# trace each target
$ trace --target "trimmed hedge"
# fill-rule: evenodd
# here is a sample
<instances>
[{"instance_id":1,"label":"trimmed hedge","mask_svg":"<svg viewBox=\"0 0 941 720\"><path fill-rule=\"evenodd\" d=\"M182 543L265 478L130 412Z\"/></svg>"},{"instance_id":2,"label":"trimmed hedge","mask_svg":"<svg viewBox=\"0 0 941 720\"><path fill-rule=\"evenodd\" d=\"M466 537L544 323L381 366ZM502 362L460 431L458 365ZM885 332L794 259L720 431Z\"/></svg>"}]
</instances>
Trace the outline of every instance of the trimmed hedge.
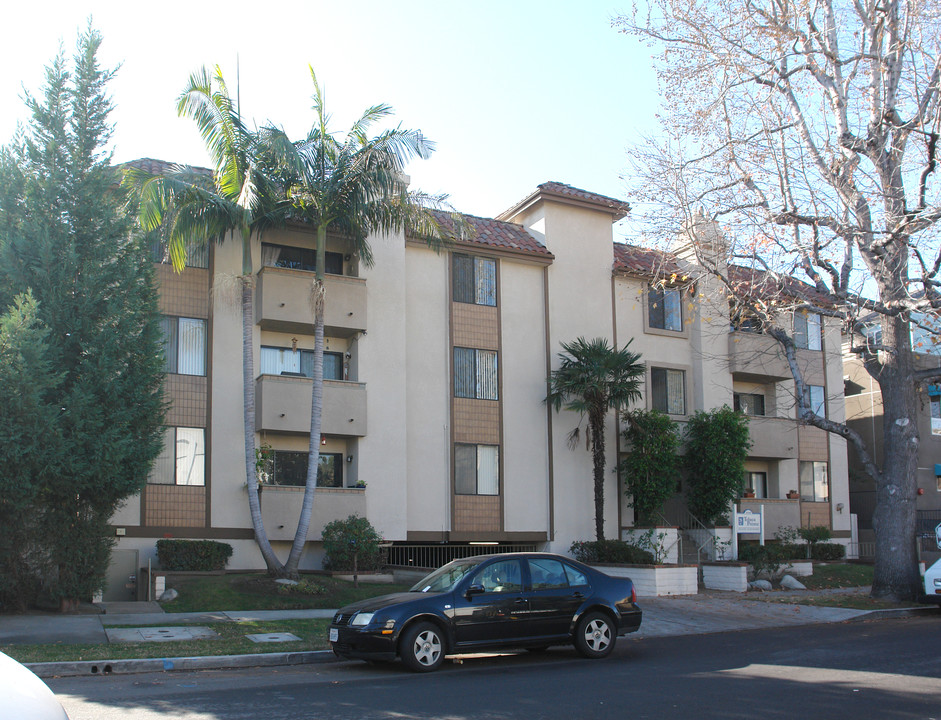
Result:
<instances>
[{"instance_id":1,"label":"trimmed hedge","mask_svg":"<svg viewBox=\"0 0 941 720\"><path fill-rule=\"evenodd\" d=\"M811 552L812 559L816 560L825 561L840 560L845 557L846 547L838 543L818 543L812 545Z\"/></svg>"},{"instance_id":2,"label":"trimmed hedge","mask_svg":"<svg viewBox=\"0 0 941 720\"><path fill-rule=\"evenodd\" d=\"M354 567L354 556L356 569L360 572L378 570L385 564L386 558L380 543L383 541L382 537L366 518L351 514L346 520L334 520L325 526L322 534L325 553L323 568L332 571L352 571Z\"/></svg>"},{"instance_id":3,"label":"trimmed hedge","mask_svg":"<svg viewBox=\"0 0 941 720\"><path fill-rule=\"evenodd\" d=\"M230 544L209 540L195 540L163 539L156 542L158 559L162 569L170 571L211 571L224 570L229 559L233 553L233 548Z\"/></svg>"},{"instance_id":4,"label":"trimmed hedge","mask_svg":"<svg viewBox=\"0 0 941 720\"><path fill-rule=\"evenodd\" d=\"M599 541L582 541L574 542L570 548L570 552L575 559L586 564L605 563L636 564L655 564L654 555L649 551L620 540L607 539Z\"/></svg>"}]
</instances>

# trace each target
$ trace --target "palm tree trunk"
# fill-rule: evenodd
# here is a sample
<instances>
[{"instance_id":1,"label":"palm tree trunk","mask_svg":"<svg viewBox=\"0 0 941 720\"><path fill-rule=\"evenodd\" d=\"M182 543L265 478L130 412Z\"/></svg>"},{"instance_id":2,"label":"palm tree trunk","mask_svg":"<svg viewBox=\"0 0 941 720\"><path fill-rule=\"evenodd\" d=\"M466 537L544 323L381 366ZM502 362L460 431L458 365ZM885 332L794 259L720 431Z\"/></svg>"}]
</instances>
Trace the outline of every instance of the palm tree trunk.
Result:
<instances>
[{"instance_id":1,"label":"palm tree trunk","mask_svg":"<svg viewBox=\"0 0 941 720\"><path fill-rule=\"evenodd\" d=\"M319 451L322 426L323 387L324 318L325 290L323 271L325 260L326 226L322 225L318 229L316 277L312 291L315 319L314 327L315 331L314 360L308 462L308 469L302 506L293 543L285 568L292 577L297 575L299 560L306 542L313 508L319 464Z\"/></svg>"},{"instance_id":2,"label":"palm tree trunk","mask_svg":"<svg viewBox=\"0 0 941 720\"><path fill-rule=\"evenodd\" d=\"M604 416L600 418L589 418L593 467L595 517L596 539L600 541L604 540L604 481L605 459Z\"/></svg>"},{"instance_id":3,"label":"palm tree trunk","mask_svg":"<svg viewBox=\"0 0 941 720\"><path fill-rule=\"evenodd\" d=\"M254 321L253 302L253 274L243 274L241 280L243 386L243 417L245 464L250 514L256 541L265 561L269 574L282 574L284 569L274 553L267 536L262 519L255 466L255 401L253 369L253 325Z\"/></svg>"}]
</instances>

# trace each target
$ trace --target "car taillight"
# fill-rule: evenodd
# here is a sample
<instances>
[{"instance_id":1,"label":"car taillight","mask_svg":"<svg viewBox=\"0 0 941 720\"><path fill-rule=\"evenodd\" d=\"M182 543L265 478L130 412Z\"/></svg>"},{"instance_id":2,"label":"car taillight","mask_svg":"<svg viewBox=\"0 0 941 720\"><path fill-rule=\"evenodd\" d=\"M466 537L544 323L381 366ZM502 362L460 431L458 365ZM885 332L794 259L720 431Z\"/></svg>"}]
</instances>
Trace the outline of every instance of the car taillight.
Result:
<instances>
[{"instance_id":1,"label":"car taillight","mask_svg":"<svg viewBox=\"0 0 941 720\"><path fill-rule=\"evenodd\" d=\"M631 603L636 603L637 598L636 591L636 590L632 584L631 599Z\"/></svg>"}]
</instances>

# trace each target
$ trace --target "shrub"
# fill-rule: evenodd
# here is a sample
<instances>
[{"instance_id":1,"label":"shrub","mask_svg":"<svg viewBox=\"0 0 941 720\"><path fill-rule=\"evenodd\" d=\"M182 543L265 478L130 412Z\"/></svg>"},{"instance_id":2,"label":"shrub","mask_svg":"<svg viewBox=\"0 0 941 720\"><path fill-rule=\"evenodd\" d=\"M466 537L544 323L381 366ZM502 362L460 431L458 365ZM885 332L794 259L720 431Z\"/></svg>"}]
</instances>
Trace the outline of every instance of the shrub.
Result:
<instances>
[{"instance_id":1,"label":"shrub","mask_svg":"<svg viewBox=\"0 0 941 720\"><path fill-rule=\"evenodd\" d=\"M763 546L756 543L740 544L739 551L739 561L751 563L756 577L766 572L769 577L774 577L779 571L782 566L794 558L790 556L793 552L794 545L771 543Z\"/></svg>"},{"instance_id":2,"label":"shrub","mask_svg":"<svg viewBox=\"0 0 941 720\"><path fill-rule=\"evenodd\" d=\"M725 406L709 412L698 411L688 419L686 430L686 453L685 460L688 473L688 501L690 511L704 523L712 523L727 512L730 504L738 495L741 489L745 462L750 444L747 416Z\"/></svg>"},{"instance_id":3,"label":"shrub","mask_svg":"<svg viewBox=\"0 0 941 720\"><path fill-rule=\"evenodd\" d=\"M840 560L844 558L846 549L844 545L837 543L830 543L818 542L811 546L811 557L815 560L827 561Z\"/></svg>"},{"instance_id":4,"label":"shrub","mask_svg":"<svg viewBox=\"0 0 941 720\"><path fill-rule=\"evenodd\" d=\"M162 569L170 571L211 571L224 570L227 563L233 552L233 548L229 544L210 540L195 540L163 539L156 542L158 559Z\"/></svg>"},{"instance_id":5,"label":"shrub","mask_svg":"<svg viewBox=\"0 0 941 720\"><path fill-rule=\"evenodd\" d=\"M665 501L675 494L680 458L677 453L680 440L677 423L666 414L655 411L634 410L623 415L628 428L621 434L631 445L630 453L621 461L619 468L626 486L626 492L635 511L636 523L645 525L653 524Z\"/></svg>"},{"instance_id":6,"label":"shrub","mask_svg":"<svg viewBox=\"0 0 941 720\"><path fill-rule=\"evenodd\" d=\"M826 543L832 538L831 530L825 526L816 526L808 528L800 528L797 533L807 544L814 545L821 542Z\"/></svg>"},{"instance_id":7,"label":"shrub","mask_svg":"<svg viewBox=\"0 0 941 720\"><path fill-rule=\"evenodd\" d=\"M380 569L384 563L384 555L380 546L382 537L365 517L350 515L346 520L333 520L325 526L323 532L323 543L326 556L323 563L324 569L335 571L372 571Z\"/></svg>"},{"instance_id":8,"label":"shrub","mask_svg":"<svg viewBox=\"0 0 941 720\"><path fill-rule=\"evenodd\" d=\"M599 541L578 541L573 543L570 548L571 555L577 560L586 564L607 563L642 564L654 564L654 555L648 551L620 540L607 539Z\"/></svg>"}]
</instances>

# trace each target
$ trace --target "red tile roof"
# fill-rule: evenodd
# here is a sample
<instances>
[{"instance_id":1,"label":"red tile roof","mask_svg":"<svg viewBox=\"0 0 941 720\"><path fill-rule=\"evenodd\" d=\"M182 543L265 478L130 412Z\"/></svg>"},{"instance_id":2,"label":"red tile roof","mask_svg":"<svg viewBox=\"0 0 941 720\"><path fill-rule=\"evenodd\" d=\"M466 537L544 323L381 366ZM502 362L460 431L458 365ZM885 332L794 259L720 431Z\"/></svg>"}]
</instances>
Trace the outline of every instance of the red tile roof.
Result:
<instances>
[{"instance_id":1,"label":"red tile roof","mask_svg":"<svg viewBox=\"0 0 941 720\"><path fill-rule=\"evenodd\" d=\"M629 204L625 201L576 188L566 184L552 181L540 184L534 192L507 210L497 216L498 220L507 218L521 211L542 199L553 199L557 201L588 207L610 213L615 220L619 220L628 214L630 210Z\"/></svg>"},{"instance_id":2,"label":"red tile roof","mask_svg":"<svg viewBox=\"0 0 941 720\"><path fill-rule=\"evenodd\" d=\"M455 242L461 244L476 245L539 255L550 259L554 256L521 225L488 218L483 218L465 214L460 214L467 226L467 231L461 236L450 214L442 211L435 211L438 221Z\"/></svg>"},{"instance_id":3,"label":"red tile roof","mask_svg":"<svg viewBox=\"0 0 941 720\"><path fill-rule=\"evenodd\" d=\"M762 298L777 295L825 307L834 305L837 301L830 295L819 291L808 283L787 275L776 275L762 269L750 268L739 265L728 265L727 277L733 291L736 295L752 294ZM675 255L668 252L615 242L613 271L660 279L689 272L689 268L681 267Z\"/></svg>"}]
</instances>

